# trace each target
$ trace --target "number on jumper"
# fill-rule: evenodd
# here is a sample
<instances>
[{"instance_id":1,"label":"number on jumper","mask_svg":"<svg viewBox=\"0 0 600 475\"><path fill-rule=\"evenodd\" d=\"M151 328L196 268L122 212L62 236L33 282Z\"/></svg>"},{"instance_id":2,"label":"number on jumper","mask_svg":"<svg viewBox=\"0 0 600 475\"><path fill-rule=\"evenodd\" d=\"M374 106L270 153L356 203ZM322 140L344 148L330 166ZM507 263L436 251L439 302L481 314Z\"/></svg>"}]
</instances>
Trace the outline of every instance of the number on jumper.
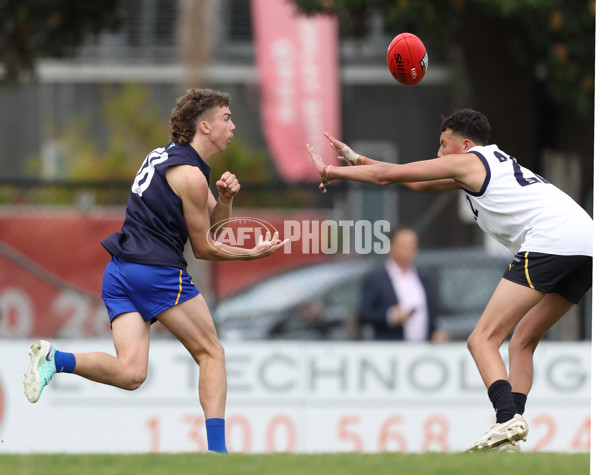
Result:
<instances>
[{"instance_id":1,"label":"number on jumper","mask_svg":"<svg viewBox=\"0 0 600 475\"><path fill-rule=\"evenodd\" d=\"M497 151L495 151L494 154L498 159L501 164L509 159L509 157L512 162L514 172L514 176L519 185L523 187L533 184L538 183L547 183L549 182L539 175L535 174L535 176L531 177L525 178L522 170L516 159L512 156L508 157Z\"/></svg>"}]
</instances>

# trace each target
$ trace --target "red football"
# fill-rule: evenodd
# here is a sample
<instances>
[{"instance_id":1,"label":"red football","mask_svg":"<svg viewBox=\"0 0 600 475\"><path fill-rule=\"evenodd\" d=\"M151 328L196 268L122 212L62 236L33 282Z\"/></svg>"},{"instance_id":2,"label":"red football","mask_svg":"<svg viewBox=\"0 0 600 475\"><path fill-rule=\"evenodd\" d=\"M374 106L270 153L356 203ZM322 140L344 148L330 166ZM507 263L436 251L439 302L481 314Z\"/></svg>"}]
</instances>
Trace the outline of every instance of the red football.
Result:
<instances>
[{"instance_id":1,"label":"red football","mask_svg":"<svg viewBox=\"0 0 600 475\"><path fill-rule=\"evenodd\" d=\"M426 49L421 40L413 34L409 33L401 33L392 40L388 48L387 55L387 62L389 70L397 81L405 85L414 85L420 82L425 75L428 67L428 57Z\"/></svg>"}]
</instances>

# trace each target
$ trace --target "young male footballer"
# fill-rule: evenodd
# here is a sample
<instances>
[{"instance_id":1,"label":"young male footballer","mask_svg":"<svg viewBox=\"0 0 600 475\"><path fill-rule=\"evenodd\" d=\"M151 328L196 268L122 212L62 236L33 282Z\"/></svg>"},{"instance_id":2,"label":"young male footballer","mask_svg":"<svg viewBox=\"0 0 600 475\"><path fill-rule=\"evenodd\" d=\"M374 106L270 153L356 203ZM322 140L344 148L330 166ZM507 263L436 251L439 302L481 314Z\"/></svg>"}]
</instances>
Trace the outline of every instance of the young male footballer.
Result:
<instances>
[{"instance_id":1,"label":"young male footballer","mask_svg":"<svg viewBox=\"0 0 600 475\"><path fill-rule=\"evenodd\" d=\"M102 244L112 257L105 270L102 285L102 296L109 314L116 355L98 352L72 354L58 351L47 341L41 340L32 345L31 361L24 383L26 397L35 403L55 372L73 373L91 380L129 390L137 389L147 377L151 323L159 320L186 348L199 366L199 399L205 415L209 451L226 453L224 425L226 398L226 379L224 351L220 343L207 305L186 271L187 263L183 255L184 246L189 239L195 258L211 260L250 260L269 256L284 245L277 235L261 237L253 249L232 247L215 241L209 230L213 224L228 219L231 215L233 200L240 190L240 185L235 175L227 171L216 181L218 196L216 200L209 188L210 169L205 160L225 150L233 138L235 127L231 119L229 94L208 89L191 89L177 100L170 119L170 143L151 152L143 162L133 182L122 229L103 240Z\"/></svg>"},{"instance_id":2,"label":"young male footballer","mask_svg":"<svg viewBox=\"0 0 600 475\"><path fill-rule=\"evenodd\" d=\"M325 134L331 145L350 166L328 166L309 144L307 148L321 179L320 189L323 193L331 180L344 179L382 185L399 183L419 192L462 189L479 227L515 254L467 342L467 346L478 368L496 413L496 424L482 437L468 447L469 452L501 448L518 448L518 441L527 439L528 426L523 416L526 401L533 382L533 354L543 335L590 289L592 281L592 219L573 199L543 178L520 165L513 156L488 143L491 131L487 118L475 110L464 109L442 120L440 143L437 158L404 164L389 164L359 155L342 142ZM508 372L498 349L514 330L509 345L509 365Z\"/></svg>"}]
</instances>

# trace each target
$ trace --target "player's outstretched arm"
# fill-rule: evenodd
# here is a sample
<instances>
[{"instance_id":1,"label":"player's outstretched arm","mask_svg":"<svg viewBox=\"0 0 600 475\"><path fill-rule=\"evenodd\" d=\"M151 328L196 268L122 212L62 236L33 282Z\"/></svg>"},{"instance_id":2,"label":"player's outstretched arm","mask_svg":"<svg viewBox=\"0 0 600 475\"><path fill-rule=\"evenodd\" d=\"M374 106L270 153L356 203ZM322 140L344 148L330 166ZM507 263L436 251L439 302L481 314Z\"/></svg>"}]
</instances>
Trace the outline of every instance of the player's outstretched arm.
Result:
<instances>
[{"instance_id":1,"label":"player's outstretched arm","mask_svg":"<svg viewBox=\"0 0 600 475\"><path fill-rule=\"evenodd\" d=\"M338 154L338 159L344 161L350 165L354 166L359 165L373 164L380 163L385 163L364 156L357 153L344 143L335 138L326 132L324 132L325 137L329 140L331 146Z\"/></svg>"},{"instance_id":2,"label":"player's outstretched arm","mask_svg":"<svg viewBox=\"0 0 600 475\"><path fill-rule=\"evenodd\" d=\"M332 179L343 179L381 185L386 185L394 182L385 180L390 164L383 162L378 162L374 164L356 167L337 167L325 164L322 157L307 143L307 149L315 167L320 175L321 181L319 187L322 192L326 193L326 188Z\"/></svg>"},{"instance_id":3,"label":"player's outstretched arm","mask_svg":"<svg viewBox=\"0 0 600 475\"><path fill-rule=\"evenodd\" d=\"M429 191L433 191L456 190L461 188L454 179L448 178L447 179L433 180L429 181L417 182L406 182L401 184L412 190L417 192L424 193Z\"/></svg>"},{"instance_id":4,"label":"player's outstretched arm","mask_svg":"<svg viewBox=\"0 0 600 475\"><path fill-rule=\"evenodd\" d=\"M338 154L338 159L352 166L363 165L384 164L387 162L381 162L358 154L352 150L349 146L325 132L324 133L325 137L329 140L331 146ZM321 181L319 188L322 193L327 193L327 187L330 182L328 174L329 166L325 164L321 156L315 152L313 148L307 143L307 148L314 164L321 176ZM366 181L358 179L357 181ZM347 178L351 179L355 178Z\"/></svg>"},{"instance_id":5,"label":"player's outstretched arm","mask_svg":"<svg viewBox=\"0 0 600 475\"><path fill-rule=\"evenodd\" d=\"M335 151L339 153L338 158L353 166L360 165L372 165L386 163L378 160L372 159L357 153L344 143L335 138L326 132L324 132L325 137L329 140L331 146ZM445 190L458 189L459 187L454 179L449 178L445 179L419 182L405 182L401 184L413 190L421 193L434 190L438 191Z\"/></svg>"},{"instance_id":6,"label":"player's outstretched arm","mask_svg":"<svg viewBox=\"0 0 600 475\"><path fill-rule=\"evenodd\" d=\"M405 185L417 191L423 192L433 190L439 190L458 189L461 185L459 177L465 173L469 160L465 160L464 156L456 155L404 164L395 164L374 161L366 165L353 167L337 167L325 164L321 156L315 152L311 146L307 145L308 152L321 178L320 190L326 193L326 188L330 181L336 179L342 179L368 183L384 186L396 183Z\"/></svg>"}]
</instances>

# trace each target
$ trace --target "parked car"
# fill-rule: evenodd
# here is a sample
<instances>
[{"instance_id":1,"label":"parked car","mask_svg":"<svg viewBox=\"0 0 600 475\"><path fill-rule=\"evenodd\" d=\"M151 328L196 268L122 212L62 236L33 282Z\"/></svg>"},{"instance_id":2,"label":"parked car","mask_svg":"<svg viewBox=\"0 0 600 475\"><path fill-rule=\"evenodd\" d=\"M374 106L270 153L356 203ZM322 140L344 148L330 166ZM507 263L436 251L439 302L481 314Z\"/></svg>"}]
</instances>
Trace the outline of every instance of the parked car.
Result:
<instances>
[{"instance_id":1,"label":"parked car","mask_svg":"<svg viewBox=\"0 0 600 475\"><path fill-rule=\"evenodd\" d=\"M417 266L429 282L434 310L437 316L438 328L447 332L453 340L459 340L466 339L475 326L512 258L508 251L504 254L492 254L480 249L445 249L421 252L417 260Z\"/></svg>"},{"instance_id":2,"label":"parked car","mask_svg":"<svg viewBox=\"0 0 600 475\"><path fill-rule=\"evenodd\" d=\"M365 277L383 263L382 256L339 260L298 268L262 281L245 290L218 303L212 313L221 338L226 340L237 339L286 339L347 340L369 338L368 328L359 328L356 317L362 282ZM466 338L476 323L510 260L510 255L496 256L479 249L446 249L442 250L425 250L420 253L416 265L429 282L440 329L445 330L455 341Z\"/></svg>"}]
</instances>

